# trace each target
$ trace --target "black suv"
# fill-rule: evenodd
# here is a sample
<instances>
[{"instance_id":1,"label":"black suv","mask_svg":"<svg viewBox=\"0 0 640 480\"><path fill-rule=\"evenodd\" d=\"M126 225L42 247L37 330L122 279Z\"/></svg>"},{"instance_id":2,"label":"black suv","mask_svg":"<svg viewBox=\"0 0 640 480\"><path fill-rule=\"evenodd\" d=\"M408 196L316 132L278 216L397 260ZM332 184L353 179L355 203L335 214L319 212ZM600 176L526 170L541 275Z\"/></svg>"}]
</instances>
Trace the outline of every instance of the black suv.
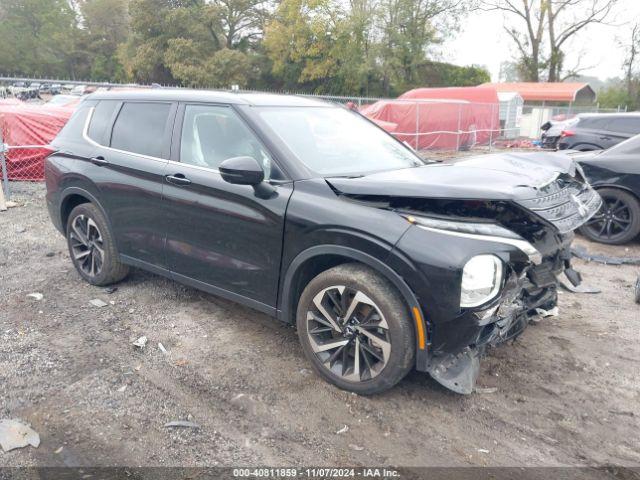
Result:
<instances>
[{"instance_id":1,"label":"black suv","mask_svg":"<svg viewBox=\"0 0 640 480\"><path fill-rule=\"evenodd\" d=\"M296 325L305 354L319 375L342 388L364 394L379 392L396 384L412 367L429 373L439 382L457 392L471 393L478 372L479 356L489 347L519 335L537 309L552 309L556 303L556 275L564 270L577 284L580 276L569 267L572 232L598 210L601 199L584 180L576 163L558 153L489 155L451 164L429 163L356 112L341 107L297 97L176 90L98 93L86 98L52 144L56 151L46 160L47 203L54 225L66 235L72 260L81 277L95 286L121 281L133 265L248 306Z\"/></svg>"},{"instance_id":2,"label":"black suv","mask_svg":"<svg viewBox=\"0 0 640 480\"><path fill-rule=\"evenodd\" d=\"M554 137L548 131L546 137L547 144L554 138L558 148L562 150L569 149L584 151L607 149L635 135L640 133L640 113L632 113L608 114L582 114L572 120L566 122L558 137Z\"/></svg>"}]
</instances>

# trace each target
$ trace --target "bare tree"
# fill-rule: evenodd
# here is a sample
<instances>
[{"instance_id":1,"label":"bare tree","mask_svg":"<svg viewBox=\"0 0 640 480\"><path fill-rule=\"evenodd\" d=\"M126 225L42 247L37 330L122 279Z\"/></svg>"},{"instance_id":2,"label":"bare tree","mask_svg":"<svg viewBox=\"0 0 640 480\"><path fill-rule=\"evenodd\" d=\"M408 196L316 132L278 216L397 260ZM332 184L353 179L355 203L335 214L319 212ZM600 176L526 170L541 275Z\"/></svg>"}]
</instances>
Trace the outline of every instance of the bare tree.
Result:
<instances>
[{"instance_id":1,"label":"bare tree","mask_svg":"<svg viewBox=\"0 0 640 480\"><path fill-rule=\"evenodd\" d=\"M548 26L547 30L549 42L548 82L562 81L562 72L565 56L563 48L567 42L573 38L588 25L605 23L609 17L614 6L618 0L547 0L546 5L547 20ZM582 69L574 68L573 74Z\"/></svg>"},{"instance_id":2,"label":"bare tree","mask_svg":"<svg viewBox=\"0 0 640 480\"><path fill-rule=\"evenodd\" d=\"M640 23L637 23L632 26L630 44L626 46L629 52L624 62L625 74L625 80L627 93L630 98L635 94L635 83L636 85L635 72L636 62L640 53Z\"/></svg>"},{"instance_id":3,"label":"bare tree","mask_svg":"<svg viewBox=\"0 0 640 480\"><path fill-rule=\"evenodd\" d=\"M481 9L499 11L518 21L504 28L518 49L520 69L524 80L536 82L541 80L542 72L546 70L545 79L550 82L556 82L575 75L584 69L578 64L563 77L565 58L564 50L568 42L589 25L606 23L614 7L618 0L482 0Z\"/></svg>"},{"instance_id":4,"label":"bare tree","mask_svg":"<svg viewBox=\"0 0 640 480\"><path fill-rule=\"evenodd\" d=\"M540 72L544 65L542 48L544 41L546 18L545 14L548 0L484 0L481 4L481 9L491 11L500 11L509 16L517 18L524 29L511 26L504 26L506 32L516 45L519 57L518 62L522 76L525 81L538 82L540 78Z\"/></svg>"}]
</instances>

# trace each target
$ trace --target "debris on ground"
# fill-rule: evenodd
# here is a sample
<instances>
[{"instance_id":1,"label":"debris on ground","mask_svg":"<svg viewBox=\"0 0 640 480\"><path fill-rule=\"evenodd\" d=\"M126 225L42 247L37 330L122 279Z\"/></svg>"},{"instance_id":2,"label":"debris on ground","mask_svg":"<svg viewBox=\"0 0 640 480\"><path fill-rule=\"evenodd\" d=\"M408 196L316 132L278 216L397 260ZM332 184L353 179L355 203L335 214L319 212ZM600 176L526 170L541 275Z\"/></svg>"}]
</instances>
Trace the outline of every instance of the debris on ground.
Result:
<instances>
[{"instance_id":1,"label":"debris on ground","mask_svg":"<svg viewBox=\"0 0 640 480\"><path fill-rule=\"evenodd\" d=\"M94 306L97 307L104 307L108 305L109 304L105 302L100 299L96 299L98 298L94 299L91 299L89 303Z\"/></svg>"},{"instance_id":2,"label":"debris on ground","mask_svg":"<svg viewBox=\"0 0 640 480\"><path fill-rule=\"evenodd\" d=\"M177 421L172 421L165 424L164 426L168 428L192 428L197 429L201 428L199 424L189 421L185 421L179 420Z\"/></svg>"},{"instance_id":3,"label":"debris on ground","mask_svg":"<svg viewBox=\"0 0 640 480\"><path fill-rule=\"evenodd\" d=\"M601 263L607 265L621 265L625 264L632 265L640 265L640 257L633 257L625 256L621 257L599 254L592 254L587 251L585 247L581 246L573 246L571 250L572 255L588 262L592 262Z\"/></svg>"},{"instance_id":4,"label":"debris on ground","mask_svg":"<svg viewBox=\"0 0 640 480\"><path fill-rule=\"evenodd\" d=\"M583 283L576 285L568 278L565 272L564 272L557 277L560 286L566 290L572 293L596 294L601 293L601 289L595 287L591 287Z\"/></svg>"},{"instance_id":5,"label":"debris on ground","mask_svg":"<svg viewBox=\"0 0 640 480\"><path fill-rule=\"evenodd\" d=\"M244 393L240 393L231 399L231 403L235 405L244 411L252 414L256 415L258 411L258 404L256 400L249 395Z\"/></svg>"},{"instance_id":6,"label":"debris on ground","mask_svg":"<svg viewBox=\"0 0 640 480\"><path fill-rule=\"evenodd\" d=\"M127 385L124 385L119 388L118 389L117 391L121 393L125 391L127 389Z\"/></svg>"},{"instance_id":7,"label":"debris on ground","mask_svg":"<svg viewBox=\"0 0 640 480\"><path fill-rule=\"evenodd\" d=\"M43 294L38 292L32 292L34 293L30 293L26 296L29 298L31 298L37 301L39 301L43 299Z\"/></svg>"},{"instance_id":8,"label":"debris on ground","mask_svg":"<svg viewBox=\"0 0 640 480\"><path fill-rule=\"evenodd\" d=\"M137 347L141 349L144 349L148 341L147 337L146 336L142 336L140 337L132 343L135 347Z\"/></svg>"},{"instance_id":9,"label":"debris on ground","mask_svg":"<svg viewBox=\"0 0 640 480\"><path fill-rule=\"evenodd\" d=\"M4 419L0 421L0 445L5 453L14 449L23 448L30 445L37 449L40 444L40 438L38 433L34 431L31 427L19 420L14 420Z\"/></svg>"},{"instance_id":10,"label":"debris on ground","mask_svg":"<svg viewBox=\"0 0 640 480\"><path fill-rule=\"evenodd\" d=\"M343 434L349 431L349 427L346 425L344 425L344 427L340 429L335 433L338 434L338 435Z\"/></svg>"},{"instance_id":11,"label":"debris on ground","mask_svg":"<svg viewBox=\"0 0 640 480\"><path fill-rule=\"evenodd\" d=\"M158 343L158 348L164 355L168 354L168 352L165 347L164 347L162 343Z\"/></svg>"},{"instance_id":12,"label":"debris on ground","mask_svg":"<svg viewBox=\"0 0 640 480\"><path fill-rule=\"evenodd\" d=\"M56 450L55 449L54 454L59 454L63 451L64 447L62 446L60 447Z\"/></svg>"},{"instance_id":13,"label":"debris on ground","mask_svg":"<svg viewBox=\"0 0 640 480\"><path fill-rule=\"evenodd\" d=\"M536 308L535 310L537 314L543 318L552 317L558 316L559 312L559 310L557 306L555 306L551 309L547 310L540 308Z\"/></svg>"},{"instance_id":14,"label":"debris on ground","mask_svg":"<svg viewBox=\"0 0 640 480\"><path fill-rule=\"evenodd\" d=\"M636 282L635 289L635 302L639 304L640 304L640 275L639 275Z\"/></svg>"},{"instance_id":15,"label":"debris on ground","mask_svg":"<svg viewBox=\"0 0 640 480\"><path fill-rule=\"evenodd\" d=\"M108 287L104 289L105 293L110 294L111 294L115 293L118 289L118 287Z\"/></svg>"},{"instance_id":16,"label":"debris on ground","mask_svg":"<svg viewBox=\"0 0 640 480\"><path fill-rule=\"evenodd\" d=\"M364 447L354 444L349 444L349 448L350 448L355 451L363 451L364 449Z\"/></svg>"},{"instance_id":17,"label":"debris on ground","mask_svg":"<svg viewBox=\"0 0 640 480\"><path fill-rule=\"evenodd\" d=\"M496 387L476 387L474 390L475 393L482 394L490 394L498 392Z\"/></svg>"}]
</instances>

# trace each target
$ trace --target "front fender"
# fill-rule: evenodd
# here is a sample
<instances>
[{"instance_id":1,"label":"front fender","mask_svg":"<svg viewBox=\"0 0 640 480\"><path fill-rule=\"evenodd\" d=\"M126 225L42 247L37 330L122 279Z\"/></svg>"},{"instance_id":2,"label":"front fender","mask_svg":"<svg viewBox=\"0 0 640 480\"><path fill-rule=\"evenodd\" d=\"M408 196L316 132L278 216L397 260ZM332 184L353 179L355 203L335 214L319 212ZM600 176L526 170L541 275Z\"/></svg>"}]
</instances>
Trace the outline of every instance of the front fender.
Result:
<instances>
[{"instance_id":1,"label":"front fender","mask_svg":"<svg viewBox=\"0 0 640 480\"><path fill-rule=\"evenodd\" d=\"M282 277L279 299L278 318L284 321L293 323L295 319L295 312L292 307L297 299L291 298L297 276L306 263L329 256L336 257L341 257L349 261L359 262L368 266L380 274L396 287L402 296L411 314L411 320L415 330L416 346L416 368L423 371L427 369L428 359L427 326L421 306L413 292L401 276L397 273L382 260L357 249L341 245L318 245L309 248L298 254L289 265Z\"/></svg>"}]
</instances>

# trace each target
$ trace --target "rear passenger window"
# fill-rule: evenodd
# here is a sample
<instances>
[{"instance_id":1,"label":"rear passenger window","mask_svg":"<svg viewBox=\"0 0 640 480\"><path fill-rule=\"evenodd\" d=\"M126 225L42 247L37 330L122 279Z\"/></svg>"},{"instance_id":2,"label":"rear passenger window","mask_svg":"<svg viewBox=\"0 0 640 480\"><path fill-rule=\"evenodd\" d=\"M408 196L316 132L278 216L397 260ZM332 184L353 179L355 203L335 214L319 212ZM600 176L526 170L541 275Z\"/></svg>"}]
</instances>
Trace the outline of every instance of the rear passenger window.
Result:
<instances>
[{"instance_id":1,"label":"rear passenger window","mask_svg":"<svg viewBox=\"0 0 640 480\"><path fill-rule=\"evenodd\" d=\"M89 138L100 144L105 144L106 131L110 128L113 115L117 106L118 106L119 102L114 100L103 100L98 103L93 112L87 134L88 134Z\"/></svg>"},{"instance_id":2,"label":"rear passenger window","mask_svg":"<svg viewBox=\"0 0 640 480\"><path fill-rule=\"evenodd\" d=\"M583 128L596 129L606 129L609 125L612 119L608 118L585 118L580 120L579 126Z\"/></svg>"},{"instance_id":3,"label":"rear passenger window","mask_svg":"<svg viewBox=\"0 0 640 480\"><path fill-rule=\"evenodd\" d=\"M137 103L124 103L118 115L113 128L111 139L111 147L121 150L154 157L161 157L165 129L171 105L166 103Z\"/></svg>"},{"instance_id":4,"label":"rear passenger window","mask_svg":"<svg viewBox=\"0 0 640 480\"><path fill-rule=\"evenodd\" d=\"M625 118L616 118L612 120L609 130L616 132L635 134L640 133L640 117L629 117Z\"/></svg>"}]
</instances>

